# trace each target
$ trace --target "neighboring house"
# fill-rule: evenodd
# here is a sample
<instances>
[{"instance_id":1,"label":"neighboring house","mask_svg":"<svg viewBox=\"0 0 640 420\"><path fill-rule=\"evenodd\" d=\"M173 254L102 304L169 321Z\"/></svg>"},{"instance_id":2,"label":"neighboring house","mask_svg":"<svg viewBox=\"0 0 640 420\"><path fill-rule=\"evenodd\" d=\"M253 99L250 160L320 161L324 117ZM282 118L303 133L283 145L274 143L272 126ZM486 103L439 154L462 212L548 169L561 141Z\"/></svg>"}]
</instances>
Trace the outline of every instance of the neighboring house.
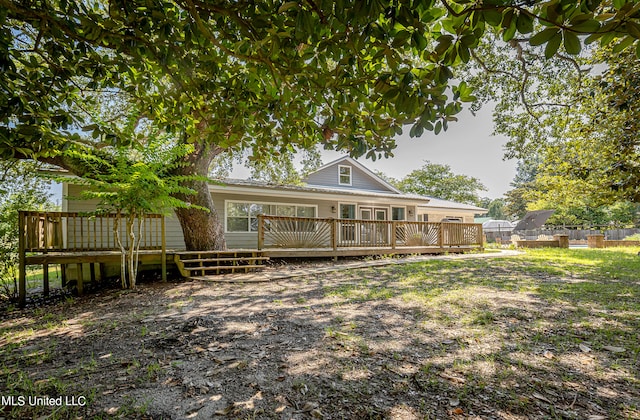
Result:
<instances>
[{"instance_id":1,"label":"neighboring house","mask_svg":"<svg viewBox=\"0 0 640 420\"><path fill-rule=\"evenodd\" d=\"M215 205L223 219L228 249L255 248L257 244L258 214L282 216L374 220L425 221L434 222L447 221L474 222L474 215L486 212L483 208L412 194L404 194L358 162L348 157L344 157L323 166L309 175L300 186L274 184L245 180L227 180L210 186ZM67 183L63 187L63 211L86 212L96 209L96 200L69 200L65 197L78 197L83 187ZM180 225L174 217L166 219L167 247L171 249L185 249Z\"/></svg>"}]
</instances>

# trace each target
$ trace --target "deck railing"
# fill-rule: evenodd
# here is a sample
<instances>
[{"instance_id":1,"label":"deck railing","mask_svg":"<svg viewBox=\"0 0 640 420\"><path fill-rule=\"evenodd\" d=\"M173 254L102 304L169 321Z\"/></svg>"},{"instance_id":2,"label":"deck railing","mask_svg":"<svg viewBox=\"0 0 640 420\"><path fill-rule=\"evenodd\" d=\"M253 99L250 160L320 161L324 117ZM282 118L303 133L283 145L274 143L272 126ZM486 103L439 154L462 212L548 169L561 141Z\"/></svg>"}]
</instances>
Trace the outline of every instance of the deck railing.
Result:
<instances>
[{"instance_id":1,"label":"deck railing","mask_svg":"<svg viewBox=\"0 0 640 420\"><path fill-rule=\"evenodd\" d=\"M380 221L374 220L319 218L312 218L258 215L258 249L273 248L305 248L316 249L361 248L374 247L385 248L418 247L436 247L440 248L464 246L483 246L482 224L478 224L441 222Z\"/></svg>"},{"instance_id":2,"label":"deck railing","mask_svg":"<svg viewBox=\"0 0 640 420\"><path fill-rule=\"evenodd\" d=\"M111 214L96 216L73 212L49 212L19 211L19 227L20 237L23 242L25 252L65 252L88 251L111 251L120 249L114 231L116 224L116 215ZM149 214L140 219L136 219L134 226L137 232L141 222L140 250L158 250L163 248L164 236L164 219L163 215ZM125 220L120 220L117 226L123 246L128 247L129 236L126 231Z\"/></svg>"},{"instance_id":3,"label":"deck railing","mask_svg":"<svg viewBox=\"0 0 640 420\"><path fill-rule=\"evenodd\" d=\"M66 266L76 264L78 272L78 292L82 295L83 263L90 264L91 279L95 278L95 268L93 264L100 263L115 251L121 251L114 232L117 227L122 245L129 248L129 236L126 231L126 223L121 219L117 224L115 215L104 215L96 216L72 212L47 212L19 211L19 218L19 304L24 307L26 300L26 264L41 264L43 271L42 278L44 295L49 294L49 264L61 264L63 280L65 278ZM135 220L134 227L141 235L135 239L140 241L138 249L159 254L163 280L166 280L166 253L165 220L163 215L150 214ZM73 262L66 260L70 254ZM142 229L138 229L142 223Z\"/></svg>"}]
</instances>

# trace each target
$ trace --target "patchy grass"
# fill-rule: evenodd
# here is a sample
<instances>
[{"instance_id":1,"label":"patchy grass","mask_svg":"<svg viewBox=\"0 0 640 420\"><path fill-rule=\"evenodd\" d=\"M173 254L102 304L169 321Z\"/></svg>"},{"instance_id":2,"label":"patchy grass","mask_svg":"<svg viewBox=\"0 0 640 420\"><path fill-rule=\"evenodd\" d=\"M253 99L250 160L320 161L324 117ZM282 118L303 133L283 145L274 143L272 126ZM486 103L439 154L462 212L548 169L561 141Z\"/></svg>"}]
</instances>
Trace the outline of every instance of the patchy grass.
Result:
<instances>
[{"instance_id":1,"label":"patchy grass","mask_svg":"<svg viewBox=\"0 0 640 420\"><path fill-rule=\"evenodd\" d=\"M447 259L318 275L268 284L214 284L194 283L142 285L139 292L110 292L40 309L12 312L0 325L0 394L7 396L86 396L86 406L42 407L5 406L0 416L11 418L50 416L54 418L261 418L394 419L451 418L542 419L640 419L640 258L637 249L557 249L531 250L520 256L507 258Z\"/></svg>"}]
</instances>

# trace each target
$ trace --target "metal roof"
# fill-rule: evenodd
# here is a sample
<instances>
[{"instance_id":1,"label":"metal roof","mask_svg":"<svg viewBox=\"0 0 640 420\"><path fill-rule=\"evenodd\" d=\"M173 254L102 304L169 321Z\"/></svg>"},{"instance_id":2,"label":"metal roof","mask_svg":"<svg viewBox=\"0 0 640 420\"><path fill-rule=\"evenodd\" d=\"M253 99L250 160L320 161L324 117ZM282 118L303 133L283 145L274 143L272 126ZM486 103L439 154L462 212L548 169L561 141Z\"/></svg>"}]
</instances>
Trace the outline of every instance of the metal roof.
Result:
<instances>
[{"instance_id":1,"label":"metal roof","mask_svg":"<svg viewBox=\"0 0 640 420\"><path fill-rule=\"evenodd\" d=\"M376 191L333 187L313 185L295 185L279 184L250 180L228 178L223 180L218 181L221 185L225 185L251 188L257 188L273 190L295 191L315 193L328 193L344 195L372 197L386 198L400 200L410 200L428 203L431 198L414 194L397 194L391 192L387 193ZM216 181L211 185L214 186Z\"/></svg>"},{"instance_id":2,"label":"metal roof","mask_svg":"<svg viewBox=\"0 0 640 420\"><path fill-rule=\"evenodd\" d=\"M428 204L419 205L419 207L438 208L454 209L463 210L474 211L478 213L486 213L487 209L468 204L439 199L434 197L425 197L430 200Z\"/></svg>"}]
</instances>

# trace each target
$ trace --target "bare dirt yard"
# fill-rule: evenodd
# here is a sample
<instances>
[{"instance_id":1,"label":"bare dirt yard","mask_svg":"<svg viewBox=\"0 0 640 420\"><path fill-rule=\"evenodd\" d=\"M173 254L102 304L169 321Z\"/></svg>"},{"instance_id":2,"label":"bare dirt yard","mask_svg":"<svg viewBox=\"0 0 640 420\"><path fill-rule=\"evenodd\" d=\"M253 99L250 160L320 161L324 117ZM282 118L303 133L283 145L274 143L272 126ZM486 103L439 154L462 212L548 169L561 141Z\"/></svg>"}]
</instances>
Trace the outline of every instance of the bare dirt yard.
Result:
<instances>
[{"instance_id":1,"label":"bare dirt yard","mask_svg":"<svg viewBox=\"0 0 640 420\"><path fill-rule=\"evenodd\" d=\"M640 419L640 258L635 251L555 250L531 251L522 256L490 259L443 260L325 273L266 283L228 284L193 282L144 283L135 291L105 290L93 295L23 310L4 310L0 327L0 418L129 418L152 419L219 418L258 419Z\"/></svg>"}]
</instances>

